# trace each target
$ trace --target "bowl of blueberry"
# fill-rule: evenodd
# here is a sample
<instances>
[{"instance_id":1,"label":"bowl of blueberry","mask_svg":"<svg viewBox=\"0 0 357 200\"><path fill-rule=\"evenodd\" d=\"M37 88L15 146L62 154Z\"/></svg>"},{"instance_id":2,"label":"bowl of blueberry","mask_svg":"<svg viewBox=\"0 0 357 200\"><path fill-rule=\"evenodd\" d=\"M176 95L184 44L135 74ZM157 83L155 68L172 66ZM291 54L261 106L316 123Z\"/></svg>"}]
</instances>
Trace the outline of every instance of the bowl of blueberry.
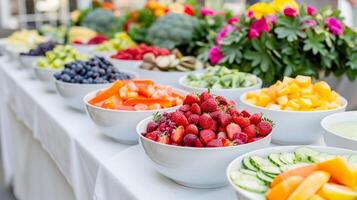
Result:
<instances>
[{"instance_id":1,"label":"bowl of blueberry","mask_svg":"<svg viewBox=\"0 0 357 200\"><path fill-rule=\"evenodd\" d=\"M58 93L66 102L69 106L75 109L83 111L85 110L85 106L82 100L85 95L90 92L108 87L112 83L118 80L128 80L132 79L137 78L137 75L133 72L125 70L119 70L114 67L109 61L102 57L95 56L85 61L77 60L73 62L66 64L64 70L59 72L54 75L56 89Z\"/></svg>"},{"instance_id":2,"label":"bowl of blueberry","mask_svg":"<svg viewBox=\"0 0 357 200\"><path fill-rule=\"evenodd\" d=\"M36 48L32 49L27 52L21 52L19 58L20 63L22 67L29 69L31 69L35 64L38 58L43 57L45 56L46 52L51 51L54 49L57 44L57 43L50 41L48 42L47 42L39 44Z\"/></svg>"}]
</instances>

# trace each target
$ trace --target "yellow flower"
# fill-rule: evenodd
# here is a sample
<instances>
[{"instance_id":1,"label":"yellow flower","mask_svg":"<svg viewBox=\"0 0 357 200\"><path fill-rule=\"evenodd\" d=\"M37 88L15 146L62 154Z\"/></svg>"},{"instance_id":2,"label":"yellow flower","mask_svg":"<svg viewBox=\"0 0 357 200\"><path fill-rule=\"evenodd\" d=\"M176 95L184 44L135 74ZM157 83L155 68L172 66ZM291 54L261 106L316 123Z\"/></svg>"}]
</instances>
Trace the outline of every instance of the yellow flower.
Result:
<instances>
[{"instance_id":1,"label":"yellow flower","mask_svg":"<svg viewBox=\"0 0 357 200\"><path fill-rule=\"evenodd\" d=\"M299 12L299 6L295 0L273 0L271 3L272 7L278 12L283 12L283 11L286 7L290 7L294 9L298 12Z\"/></svg>"},{"instance_id":2,"label":"yellow flower","mask_svg":"<svg viewBox=\"0 0 357 200\"><path fill-rule=\"evenodd\" d=\"M268 3L263 2L259 2L252 5L248 8L248 11L252 11L253 12L256 19L260 19L264 16L273 15L275 14L275 11L272 5Z\"/></svg>"}]
</instances>

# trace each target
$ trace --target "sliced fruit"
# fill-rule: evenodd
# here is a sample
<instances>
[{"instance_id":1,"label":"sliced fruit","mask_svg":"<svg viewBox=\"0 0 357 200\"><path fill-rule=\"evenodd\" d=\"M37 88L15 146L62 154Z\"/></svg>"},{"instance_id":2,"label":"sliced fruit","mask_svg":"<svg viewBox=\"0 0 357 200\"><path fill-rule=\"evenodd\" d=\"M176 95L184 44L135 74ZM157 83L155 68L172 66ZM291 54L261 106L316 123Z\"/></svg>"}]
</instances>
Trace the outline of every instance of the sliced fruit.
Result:
<instances>
[{"instance_id":1,"label":"sliced fruit","mask_svg":"<svg viewBox=\"0 0 357 200\"><path fill-rule=\"evenodd\" d=\"M324 198L319 195L315 195L313 196L308 200L325 200L325 198Z\"/></svg>"},{"instance_id":2,"label":"sliced fruit","mask_svg":"<svg viewBox=\"0 0 357 200\"><path fill-rule=\"evenodd\" d=\"M268 191L266 196L268 200L270 200L287 199L295 190L299 185L303 182L304 178L299 176L292 176L283 181L278 184L270 190Z\"/></svg>"},{"instance_id":3,"label":"sliced fruit","mask_svg":"<svg viewBox=\"0 0 357 200\"><path fill-rule=\"evenodd\" d=\"M328 200L355 200L357 197L357 192L345 186L329 183L325 183L327 184L324 184L318 193L320 195Z\"/></svg>"},{"instance_id":4,"label":"sliced fruit","mask_svg":"<svg viewBox=\"0 0 357 200\"><path fill-rule=\"evenodd\" d=\"M310 164L312 165L309 165L293 169L286 172L280 174L275 178L271 184L271 187L274 187L281 182L290 177L295 176L307 177L318 169L316 165L314 164Z\"/></svg>"}]
</instances>

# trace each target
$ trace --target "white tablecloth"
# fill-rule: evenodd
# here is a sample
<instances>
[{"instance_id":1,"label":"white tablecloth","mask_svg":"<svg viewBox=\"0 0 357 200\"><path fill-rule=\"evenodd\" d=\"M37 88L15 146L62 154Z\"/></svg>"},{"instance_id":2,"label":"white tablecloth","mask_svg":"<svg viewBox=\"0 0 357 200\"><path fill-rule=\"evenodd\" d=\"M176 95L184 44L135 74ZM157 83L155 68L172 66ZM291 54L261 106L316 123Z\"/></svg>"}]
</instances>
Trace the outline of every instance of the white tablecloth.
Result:
<instances>
[{"instance_id":1,"label":"white tablecloth","mask_svg":"<svg viewBox=\"0 0 357 200\"><path fill-rule=\"evenodd\" d=\"M86 115L71 109L65 105L63 101L56 93L47 93L40 81L31 79L29 71L18 69L17 62L7 62L0 59L0 79L1 93L0 97L1 125L1 147L6 177L8 182L12 181L16 196L21 200L30 200L75 199L84 200L95 199L100 200L123 199L195 199L199 200L222 199L236 199L233 190L227 186L219 189L194 189L181 186L157 173L153 168L138 145L130 146L119 144L103 136ZM21 178L26 181L21 183Z\"/></svg>"}]
</instances>

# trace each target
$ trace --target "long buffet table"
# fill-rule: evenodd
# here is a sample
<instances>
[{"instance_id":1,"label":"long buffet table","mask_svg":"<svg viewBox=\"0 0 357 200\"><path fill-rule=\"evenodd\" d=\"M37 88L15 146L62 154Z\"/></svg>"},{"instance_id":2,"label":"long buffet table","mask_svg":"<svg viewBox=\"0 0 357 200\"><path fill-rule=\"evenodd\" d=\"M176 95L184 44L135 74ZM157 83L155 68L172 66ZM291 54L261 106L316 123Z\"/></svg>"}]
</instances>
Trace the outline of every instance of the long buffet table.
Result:
<instances>
[{"instance_id":1,"label":"long buffet table","mask_svg":"<svg viewBox=\"0 0 357 200\"><path fill-rule=\"evenodd\" d=\"M1 149L6 181L13 186L15 196L21 200L69 200L74 199L85 200L94 199L98 200L139 199L168 199L172 200L177 199L213 200L218 199L236 199L234 191L228 186L216 189L195 189L181 186L159 174L150 164L143 151L138 145L129 146L118 143L104 136L100 132L85 114L69 108L57 94L47 92L41 82L32 78L29 71L21 68L17 60L11 61L4 57L0 57L0 128Z\"/></svg>"}]
</instances>

